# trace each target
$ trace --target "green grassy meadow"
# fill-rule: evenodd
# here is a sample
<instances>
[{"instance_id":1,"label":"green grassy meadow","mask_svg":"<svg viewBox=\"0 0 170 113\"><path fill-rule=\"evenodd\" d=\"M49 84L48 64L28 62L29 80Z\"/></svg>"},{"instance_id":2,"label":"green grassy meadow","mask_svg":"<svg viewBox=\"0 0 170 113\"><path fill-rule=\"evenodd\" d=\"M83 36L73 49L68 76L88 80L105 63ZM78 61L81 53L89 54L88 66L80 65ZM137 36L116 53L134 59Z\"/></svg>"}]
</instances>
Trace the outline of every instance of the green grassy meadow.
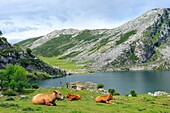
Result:
<instances>
[{"instance_id":1,"label":"green grassy meadow","mask_svg":"<svg viewBox=\"0 0 170 113\"><path fill-rule=\"evenodd\" d=\"M111 100L112 104L97 103L94 101L97 96L102 94L98 94L90 92L86 90L77 91L64 88L39 88L41 89L33 90L26 90L23 94L28 96L30 98L23 100L19 100L21 99L17 96L13 97L16 99L13 101L5 101L6 97L7 96L1 97L0 98L0 113L51 113L118 113L116 112L125 113L169 113L170 111L170 97L165 96L155 97L143 94L136 97L119 96L115 96L116 100ZM81 96L81 100L75 101L68 101L67 99L61 100L56 100L56 102L57 106L33 105L31 101L33 96L39 93L49 93L55 91L53 90L58 89L64 95L65 95L69 92L71 93L78 94Z\"/></svg>"},{"instance_id":2,"label":"green grassy meadow","mask_svg":"<svg viewBox=\"0 0 170 113\"><path fill-rule=\"evenodd\" d=\"M56 66L60 68L60 69L69 70L76 70L84 68L83 67L79 65L74 63L75 62L63 61L65 60L60 60L56 57L44 57L40 56L39 58L45 62L52 66Z\"/></svg>"}]
</instances>

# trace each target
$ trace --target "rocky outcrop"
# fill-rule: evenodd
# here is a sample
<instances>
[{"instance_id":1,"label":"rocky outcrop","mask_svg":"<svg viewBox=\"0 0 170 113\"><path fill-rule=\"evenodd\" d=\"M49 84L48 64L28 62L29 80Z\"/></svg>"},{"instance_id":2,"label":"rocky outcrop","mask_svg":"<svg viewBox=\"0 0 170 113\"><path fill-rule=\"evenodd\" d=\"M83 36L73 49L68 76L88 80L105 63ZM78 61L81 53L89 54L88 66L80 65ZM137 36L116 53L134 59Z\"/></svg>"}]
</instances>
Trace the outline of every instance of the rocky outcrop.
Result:
<instances>
[{"instance_id":1,"label":"rocky outcrop","mask_svg":"<svg viewBox=\"0 0 170 113\"><path fill-rule=\"evenodd\" d=\"M99 93L102 94L106 94L104 95L109 94L108 90L106 90L103 88L101 88L97 89L97 84L92 82L80 82L76 81L78 82L72 82L67 84L69 85L68 88L74 90L80 90L85 89L91 92Z\"/></svg>"},{"instance_id":2,"label":"rocky outcrop","mask_svg":"<svg viewBox=\"0 0 170 113\"><path fill-rule=\"evenodd\" d=\"M13 64L20 65L24 67L24 68L30 72L34 71L38 71L49 74L50 75L53 77L65 76L66 74L66 72L59 69L56 69L51 67L47 64L42 61L34 56L35 55L29 54L25 52L21 49L18 47L13 46L7 42L6 38L2 37L0 37L0 69L3 69L7 67L8 65Z\"/></svg>"}]
</instances>

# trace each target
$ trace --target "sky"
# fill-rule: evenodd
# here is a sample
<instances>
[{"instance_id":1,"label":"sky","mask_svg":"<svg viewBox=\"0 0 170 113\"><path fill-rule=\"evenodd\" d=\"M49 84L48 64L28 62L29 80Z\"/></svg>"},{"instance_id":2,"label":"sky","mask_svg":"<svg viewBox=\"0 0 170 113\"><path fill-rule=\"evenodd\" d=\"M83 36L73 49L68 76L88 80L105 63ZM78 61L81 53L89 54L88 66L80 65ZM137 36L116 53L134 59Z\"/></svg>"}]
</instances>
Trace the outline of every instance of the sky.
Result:
<instances>
[{"instance_id":1,"label":"sky","mask_svg":"<svg viewBox=\"0 0 170 113\"><path fill-rule=\"evenodd\" d=\"M18 41L23 40L29 38L45 35L54 30L58 30L70 28L81 29L79 30L88 29L101 29L108 28L108 29L117 27L141 15L147 11L154 8L170 8L170 0L0 0L0 29L3 33L3 36L7 38L9 42L14 43Z\"/></svg>"}]
</instances>

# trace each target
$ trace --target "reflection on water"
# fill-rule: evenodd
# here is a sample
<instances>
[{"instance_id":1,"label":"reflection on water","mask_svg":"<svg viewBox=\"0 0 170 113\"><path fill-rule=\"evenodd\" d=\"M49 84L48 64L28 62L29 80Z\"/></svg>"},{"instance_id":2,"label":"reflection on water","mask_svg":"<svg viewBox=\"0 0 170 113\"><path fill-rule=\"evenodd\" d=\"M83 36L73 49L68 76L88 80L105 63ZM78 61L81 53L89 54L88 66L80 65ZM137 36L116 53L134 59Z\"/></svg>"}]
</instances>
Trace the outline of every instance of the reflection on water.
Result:
<instances>
[{"instance_id":1,"label":"reflection on water","mask_svg":"<svg viewBox=\"0 0 170 113\"><path fill-rule=\"evenodd\" d=\"M69 76L61 78L59 78L44 80L33 81L30 83L38 83L40 87L48 87L65 86L66 82L72 82L77 81L86 82L90 81L96 83L100 83L104 84L106 90L107 89L112 88L124 95L124 94L128 94L131 90L135 90L138 94L151 92L158 91L158 90L163 91L170 92L170 71L130 71L128 72L102 72L90 74L74 75Z\"/></svg>"}]
</instances>

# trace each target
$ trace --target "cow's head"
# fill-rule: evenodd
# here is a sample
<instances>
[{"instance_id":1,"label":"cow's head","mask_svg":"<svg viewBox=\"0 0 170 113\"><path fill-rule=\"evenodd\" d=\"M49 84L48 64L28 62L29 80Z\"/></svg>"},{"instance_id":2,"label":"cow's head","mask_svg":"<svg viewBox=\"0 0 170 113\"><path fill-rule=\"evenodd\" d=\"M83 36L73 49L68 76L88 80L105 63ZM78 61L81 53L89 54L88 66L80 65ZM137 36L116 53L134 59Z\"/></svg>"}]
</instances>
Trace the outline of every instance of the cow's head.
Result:
<instances>
[{"instance_id":1,"label":"cow's head","mask_svg":"<svg viewBox=\"0 0 170 113\"><path fill-rule=\"evenodd\" d=\"M115 100L115 98L111 95L113 94L109 94L108 97L109 100Z\"/></svg>"},{"instance_id":2,"label":"cow's head","mask_svg":"<svg viewBox=\"0 0 170 113\"><path fill-rule=\"evenodd\" d=\"M54 92L56 97L56 99L63 99L64 97L60 92L59 90L55 90Z\"/></svg>"},{"instance_id":3,"label":"cow's head","mask_svg":"<svg viewBox=\"0 0 170 113\"><path fill-rule=\"evenodd\" d=\"M69 92L66 97L67 98L69 98L71 95Z\"/></svg>"}]
</instances>

